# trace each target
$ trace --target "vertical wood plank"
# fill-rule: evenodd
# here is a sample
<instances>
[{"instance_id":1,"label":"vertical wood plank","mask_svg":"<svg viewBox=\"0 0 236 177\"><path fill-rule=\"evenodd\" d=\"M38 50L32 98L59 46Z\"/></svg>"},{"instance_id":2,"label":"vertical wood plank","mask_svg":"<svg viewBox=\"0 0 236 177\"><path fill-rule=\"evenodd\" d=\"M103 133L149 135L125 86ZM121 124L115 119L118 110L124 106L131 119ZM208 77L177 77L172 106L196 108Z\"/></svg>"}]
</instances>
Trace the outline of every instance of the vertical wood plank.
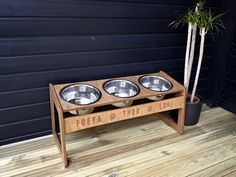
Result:
<instances>
[{"instance_id":1,"label":"vertical wood plank","mask_svg":"<svg viewBox=\"0 0 236 177\"><path fill-rule=\"evenodd\" d=\"M63 112L61 110L57 110L60 112L58 112L59 118L60 130L60 134L61 148L61 152L62 158L64 165L64 167L67 167L68 166L68 162L66 149L65 134L65 130L64 121Z\"/></svg>"},{"instance_id":2,"label":"vertical wood plank","mask_svg":"<svg viewBox=\"0 0 236 177\"><path fill-rule=\"evenodd\" d=\"M52 132L55 133L56 133L55 118L55 110L53 98L53 94L52 91L53 87L51 83L49 85L49 89L50 103L51 118L51 122Z\"/></svg>"},{"instance_id":3,"label":"vertical wood plank","mask_svg":"<svg viewBox=\"0 0 236 177\"><path fill-rule=\"evenodd\" d=\"M54 100L56 99L54 93L52 84L50 82L49 86L49 90L50 102L51 118L51 124L53 136L57 147L61 155L62 152L61 143L59 138L58 137L56 130L56 126L55 113L56 113L55 110L56 110L55 107L56 106Z\"/></svg>"},{"instance_id":4,"label":"vertical wood plank","mask_svg":"<svg viewBox=\"0 0 236 177\"><path fill-rule=\"evenodd\" d=\"M177 132L181 134L184 132L184 124L185 120L186 108L186 93L187 95L185 88L184 91L181 93L183 94L182 98L184 103L185 103L182 108L178 110L178 121L177 125L178 123L178 128Z\"/></svg>"}]
</instances>

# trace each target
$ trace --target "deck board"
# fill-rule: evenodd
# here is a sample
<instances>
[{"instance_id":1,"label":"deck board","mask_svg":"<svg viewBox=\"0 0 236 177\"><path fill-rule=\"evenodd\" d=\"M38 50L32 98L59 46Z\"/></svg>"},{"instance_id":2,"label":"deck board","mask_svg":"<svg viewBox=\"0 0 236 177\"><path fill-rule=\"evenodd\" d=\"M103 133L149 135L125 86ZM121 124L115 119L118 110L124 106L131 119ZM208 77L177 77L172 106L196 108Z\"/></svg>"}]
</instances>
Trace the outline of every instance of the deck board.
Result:
<instances>
[{"instance_id":1,"label":"deck board","mask_svg":"<svg viewBox=\"0 0 236 177\"><path fill-rule=\"evenodd\" d=\"M155 177L162 176L190 176L194 177L207 176L234 176L236 172L236 115L228 112L220 108L204 109L199 124L192 127L186 127L184 135L180 135L154 116L148 116L89 129L67 135L67 146L69 158L71 163L65 170L52 136L48 136L32 140L0 147L0 176L21 176L76 176L83 177L87 176L94 177L108 177L117 174L117 177L129 176L130 177L143 177L151 176Z\"/></svg>"}]
</instances>

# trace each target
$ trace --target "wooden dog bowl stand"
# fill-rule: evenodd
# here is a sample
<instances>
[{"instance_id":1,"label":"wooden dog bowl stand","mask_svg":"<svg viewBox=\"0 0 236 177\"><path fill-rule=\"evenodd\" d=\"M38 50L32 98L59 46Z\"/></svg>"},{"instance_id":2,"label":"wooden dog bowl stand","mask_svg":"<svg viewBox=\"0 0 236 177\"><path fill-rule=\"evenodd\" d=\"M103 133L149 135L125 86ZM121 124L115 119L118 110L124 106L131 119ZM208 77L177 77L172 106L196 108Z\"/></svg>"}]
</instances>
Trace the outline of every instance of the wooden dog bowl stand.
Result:
<instances>
[{"instance_id":1,"label":"wooden dog bowl stand","mask_svg":"<svg viewBox=\"0 0 236 177\"><path fill-rule=\"evenodd\" d=\"M72 104L65 101L61 98L60 93L61 89L69 85L78 83L59 84L55 85L49 84L50 96L50 106L51 112L52 132L55 139L56 144L62 157L63 162L65 167L69 166L68 165L68 161L66 147L65 136L66 134L84 129L98 126L124 120L157 113L158 118L160 119L179 133L183 133L184 129L185 109L186 95L184 87L164 72L162 71L157 73L145 74L146 75L156 75L161 76L169 80L173 85L172 89L166 92L160 92L152 91L148 89L143 87L139 82L139 78L144 75L139 75L126 77L114 78L112 79L123 79L131 81L138 85L140 89L140 93L136 96L131 98L120 98L110 95L103 90L103 84L110 79L99 80L83 82L78 82L80 83L92 85L98 88L101 92L101 96L100 100L90 105L83 106L77 105ZM65 116L67 112L75 110L88 108L91 107L98 107L110 105L110 104L125 101L135 100L139 100L158 95L163 95L163 94L167 97L162 100L158 101L151 101L127 107L119 108L114 107L110 109L98 112L94 112L86 115L72 115L68 117ZM178 109L178 118L177 122L173 121L170 117L161 113L165 111L173 110ZM56 132L56 118L55 114L57 110L59 122L59 133ZM169 97L166 95L170 95Z\"/></svg>"}]
</instances>

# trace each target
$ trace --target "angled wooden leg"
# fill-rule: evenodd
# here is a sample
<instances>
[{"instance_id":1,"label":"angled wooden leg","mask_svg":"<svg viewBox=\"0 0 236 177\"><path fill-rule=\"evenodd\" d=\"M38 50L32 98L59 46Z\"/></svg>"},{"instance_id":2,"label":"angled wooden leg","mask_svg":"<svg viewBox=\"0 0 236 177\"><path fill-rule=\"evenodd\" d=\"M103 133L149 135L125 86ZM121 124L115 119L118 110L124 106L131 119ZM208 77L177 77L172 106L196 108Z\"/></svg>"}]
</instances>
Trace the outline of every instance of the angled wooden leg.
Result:
<instances>
[{"instance_id":1,"label":"angled wooden leg","mask_svg":"<svg viewBox=\"0 0 236 177\"><path fill-rule=\"evenodd\" d=\"M52 132L55 133L56 133L56 128L55 123L56 125L55 120L55 109L54 104L51 98L51 94L50 97L50 103L51 117L51 122Z\"/></svg>"},{"instance_id":2,"label":"angled wooden leg","mask_svg":"<svg viewBox=\"0 0 236 177\"><path fill-rule=\"evenodd\" d=\"M183 109L181 108L182 109L178 109L178 123L177 123L172 119L168 116L162 113L157 113L157 117L168 125L176 131L178 131L176 132L182 134L184 130L184 118Z\"/></svg>"},{"instance_id":3,"label":"angled wooden leg","mask_svg":"<svg viewBox=\"0 0 236 177\"><path fill-rule=\"evenodd\" d=\"M67 167L68 166L68 162L66 148L65 135L64 120L63 113L60 111L58 111L59 118L60 130L60 137L61 151L62 159L65 167Z\"/></svg>"},{"instance_id":4,"label":"angled wooden leg","mask_svg":"<svg viewBox=\"0 0 236 177\"><path fill-rule=\"evenodd\" d=\"M184 103L182 107L182 109L181 107L178 111L178 127L177 129L178 133L182 134L184 131L185 114L186 100L186 91L184 90L182 94L183 102Z\"/></svg>"},{"instance_id":5,"label":"angled wooden leg","mask_svg":"<svg viewBox=\"0 0 236 177\"><path fill-rule=\"evenodd\" d=\"M178 132L178 124L177 126L176 122L173 121L169 116L165 115L162 113L157 113L157 117L164 122L169 126Z\"/></svg>"},{"instance_id":6,"label":"angled wooden leg","mask_svg":"<svg viewBox=\"0 0 236 177\"><path fill-rule=\"evenodd\" d=\"M56 131L56 127L55 114L55 112L56 114L55 109L54 103L50 94L50 101L51 117L51 121L52 133L56 143L56 145L60 153L61 153L61 146L60 139L59 139Z\"/></svg>"},{"instance_id":7,"label":"angled wooden leg","mask_svg":"<svg viewBox=\"0 0 236 177\"><path fill-rule=\"evenodd\" d=\"M63 112L59 109L54 100L56 99L54 94L53 91L52 85L50 83L50 100L51 118L51 123L53 136L55 140L57 147L60 153L65 167L69 166L68 165L67 155L66 148L65 138L64 121ZM55 115L56 111L57 111L59 119L59 124L60 132L59 137L56 131L56 124ZM57 109L54 108L56 107Z\"/></svg>"},{"instance_id":8,"label":"angled wooden leg","mask_svg":"<svg viewBox=\"0 0 236 177\"><path fill-rule=\"evenodd\" d=\"M178 110L178 121L177 128L177 132L181 134L184 132L184 127L185 113L185 108L182 108Z\"/></svg>"},{"instance_id":9,"label":"angled wooden leg","mask_svg":"<svg viewBox=\"0 0 236 177\"><path fill-rule=\"evenodd\" d=\"M56 111L54 103L54 101L51 85L50 86L50 95L49 93L50 97L50 105L51 117L51 121L52 133L56 143L56 145L60 153L61 153L61 145L56 132L56 127L55 114L56 112L54 111Z\"/></svg>"},{"instance_id":10,"label":"angled wooden leg","mask_svg":"<svg viewBox=\"0 0 236 177\"><path fill-rule=\"evenodd\" d=\"M56 111L55 113L55 107L53 99L53 95L51 91L51 88L50 90L50 104L51 118L51 123L52 131L53 135L56 135L56 126L55 115Z\"/></svg>"},{"instance_id":11,"label":"angled wooden leg","mask_svg":"<svg viewBox=\"0 0 236 177\"><path fill-rule=\"evenodd\" d=\"M183 91L182 96L181 95L182 99L182 100L180 104L182 105L181 108L178 109L178 119L177 123L172 119L168 116L164 114L160 113L157 113L158 118L163 121L168 125L178 132L178 133L182 134L184 132L184 128L185 114L185 104L186 102L185 91Z\"/></svg>"}]
</instances>

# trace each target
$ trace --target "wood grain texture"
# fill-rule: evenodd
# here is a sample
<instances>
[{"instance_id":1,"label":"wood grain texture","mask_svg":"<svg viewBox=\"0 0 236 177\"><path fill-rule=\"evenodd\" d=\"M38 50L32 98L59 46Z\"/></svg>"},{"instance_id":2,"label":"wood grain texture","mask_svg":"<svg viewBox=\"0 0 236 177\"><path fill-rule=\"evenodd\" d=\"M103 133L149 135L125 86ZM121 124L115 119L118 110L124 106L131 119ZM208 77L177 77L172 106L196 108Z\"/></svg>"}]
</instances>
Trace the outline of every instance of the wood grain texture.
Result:
<instances>
[{"instance_id":1,"label":"wood grain texture","mask_svg":"<svg viewBox=\"0 0 236 177\"><path fill-rule=\"evenodd\" d=\"M92 113L87 115L79 116L74 116L70 118L66 118L65 121L65 129L66 133L68 133L92 127L111 123L128 119L130 119L153 114L159 112L163 112L172 109L179 109L185 106L184 101L182 97L175 98L169 99L168 99L157 102L149 103L144 104L130 107L123 108L110 110L96 113ZM172 120L172 125L174 124ZM177 126L176 124L175 129Z\"/></svg>"},{"instance_id":2,"label":"wood grain texture","mask_svg":"<svg viewBox=\"0 0 236 177\"><path fill-rule=\"evenodd\" d=\"M160 119L168 125L179 133L183 133L184 129L185 112L186 98L186 92L184 87L179 83L163 71L156 73L150 73L146 75L158 76L162 77L167 80L172 84L172 88L165 92L156 92L146 88L139 83L139 79L145 75L138 75L119 78L111 78L114 79L123 80L127 80L132 82L136 84L139 88L139 92L136 96L128 98L120 98L107 94L103 87L104 84L111 79L99 80L89 81L81 83L69 83L53 85L54 84L49 84L51 118L53 135L60 154L65 167L68 167L68 160L66 148L66 142L65 135L69 133L89 128L103 125L124 120L130 119L153 114L158 112ZM85 84L93 86L99 90L101 94L101 98L96 102L92 104L84 105L78 105L67 102L61 97L61 91L65 88L69 86L76 84ZM92 113L84 115L74 116L65 117L63 113L70 111L75 111L80 109L95 108L101 106L107 106L113 103L118 103L124 101L131 101L138 100L151 97L152 96L156 96L160 94L164 96L163 100L136 105L132 105L127 107L116 109L114 107L107 110L103 110L99 112ZM178 110L177 123L169 117L164 116L161 112L169 111L170 110ZM57 110L59 121L59 135L56 131L55 110ZM169 96L169 99L164 97Z\"/></svg>"},{"instance_id":3,"label":"wood grain texture","mask_svg":"<svg viewBox=\"0 0 236 177\"><path fill-rule=\"evenodd\" d=\"M1 131L0 144L4 144L41 135L50 132L50 120L44 117L50 117L48 87L48 83L63 83L102 79L113 77L119 77L154 72L161 70L171 72L177 81L182 81L183 62L186 37L185 28L171 29L168 25L178 15L194 3L190 1L176 0L121 0L117 1L97 0L45 0L41 1L33 0L0 0L0 10L0 81L1 85L0 90L0 117L5 117L0 120ZM201 77L204 81L200 81L198 93L207 97L207 80L211 57L212 41L210 36L206 42L207 46L204 67ZM218 0L207 1L207 5L211 6L215 11L219 6ZM30 129L38 125L37 129Z\"/></svg>"},{"instance_id":4,"label":"wood grain texture","mask_svg":"<svg viewBox=\"0 0 236 177\"><path fill-rule=\"evenodd\" d=\"M149 116L138 119L134 119L127 122L119 122L115 123L110 126L104 126L83 130L66 136L68 143L68 154L71 162L74 162L66 169L64 169L52 136L49 136L16 144L4 146L0 147L0 175L5 177L12 176L56 176L105 177L116 173L120 177L134 176L138 177L163 176L191 176L195 177L202 176L216 177L225 176L230 177L235 175L236 157L235 130L236 122L235 115L228 112L220 108L213 109L206 109L202 112L200 121L198 125L191 127L186 127L186 131L183 135L179 136L171 129L153 116Z\"/></svg>"},{"instance_id":5,"label":"wood grain texture","mask_svg":"<svg viewBox=\"0 0 236 177\"><path fill-rule=\"evenodd\" d=\"M83 82L70 83L60 84L53 85L53 89L55 90L56 97L60 103L62 108L63 112L67 112L76 109L80 109L92 107L102 106L114 103L122 102L123 101L136 100L153 96L161 95L165 95L175 93L179 93L183 92L184 88L183 86L171 77L165 72L161 71L157 73L153 73L145 74L146 75L150 75L159 76L163 77L172 83L173 87L169 91L163 92L152 91L152 90L143 87L139 82L140 77L145 75L138 75L130 76L115 78L111 78L100 80L98 80ZM60 95L60 91L65 87L75 84L80 84L78 83L82 83L91 85L99 89L102 95L100 99L96 102L90 105L83 106L79 105L72 104L63 100ZM134 97L126 98L121 98L109 95L103 88L104 83L110 80L113 79L127 80L132 82L139 86L140 91L139 94Z\"/></svg>"}]
</instances>

